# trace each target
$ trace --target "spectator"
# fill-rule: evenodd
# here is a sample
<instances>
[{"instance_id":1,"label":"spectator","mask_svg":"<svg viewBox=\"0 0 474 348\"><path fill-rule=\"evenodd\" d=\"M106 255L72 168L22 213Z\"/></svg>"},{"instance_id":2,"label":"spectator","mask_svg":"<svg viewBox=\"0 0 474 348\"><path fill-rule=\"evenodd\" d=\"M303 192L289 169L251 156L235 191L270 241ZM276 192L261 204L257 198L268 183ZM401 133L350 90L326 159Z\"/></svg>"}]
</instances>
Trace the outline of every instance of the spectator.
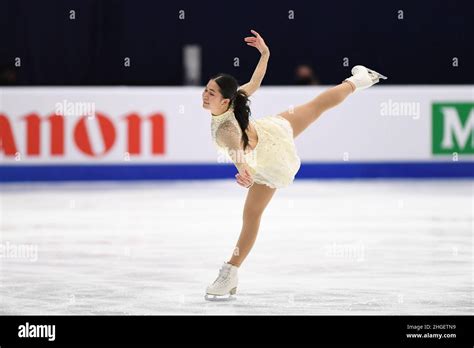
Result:
<instances>
[{"instance_id":1,"label":"spectator","mask_svg":"<svg viewBox=\"0 0 474 348\"><path fill-rule=\"evenodd\" d=\"M301 64L296 67L295 72L295 84L300 85L315 85L319 84L319 79L318 79L310 65L305 64Z\"/></svg>"},{"instance_id":2,"label":"spectator","mask_svg":"<svg viewBox=\"0 0 474 348\"><path fill-rule=\"evenodd\" d=\"M15 69L7 65L1 65L0 68L0 85L12 85L16 84L16 73Z\"/></svg>"}]
</instances>

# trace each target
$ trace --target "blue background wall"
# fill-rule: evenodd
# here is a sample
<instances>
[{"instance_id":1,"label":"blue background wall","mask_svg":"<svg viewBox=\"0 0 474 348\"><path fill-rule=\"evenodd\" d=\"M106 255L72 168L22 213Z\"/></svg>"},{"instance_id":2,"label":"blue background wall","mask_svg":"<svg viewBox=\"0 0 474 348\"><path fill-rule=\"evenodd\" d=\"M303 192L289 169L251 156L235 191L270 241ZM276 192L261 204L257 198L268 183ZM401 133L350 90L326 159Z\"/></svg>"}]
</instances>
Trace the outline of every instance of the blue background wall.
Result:
<instances>
[{"instance_id":1,"label":"blue background wall","mask_svg":"<svg viewBox=\"0 0 474 348\"><path fill-rule=\"evenodd\" d=\"M343 56L350 58L350 66L362 63L378 69L390 77L386 84L461 84L474 83L474 54L468 38L474 37L473 12L473 1L461 0L387 1L209 1L81 0L54 1L15 0L0 0L0 65L11 65L15 57L22 57L22 68L17 70L19 85L90 85L99 84L178 85L182 84L181 52L183 44L198 43L203 47L203 79L221 71L234 74L242 83L249 78L258 59L258 51L244 44L243 39L252 28L260 32L272 51L270 67L264 83L268 85L292 84L295 65L302 63L311 63L323 84L339 83L348 74L349 68L342 65ZM123 57L131 57L132 67L123 67ZM240 68L233 67L233 59L237 55L241 60ZM459 68L452 67L452 57L459 57ZM295 20L288 20L288 10L295 10ZM69 20L70 9L76 10L76 20ZM185 20L180 20L177 13L181 9L185 10ZM398 10L403 10L404 20L397 19Z\"/></svg>"}]
</instances>

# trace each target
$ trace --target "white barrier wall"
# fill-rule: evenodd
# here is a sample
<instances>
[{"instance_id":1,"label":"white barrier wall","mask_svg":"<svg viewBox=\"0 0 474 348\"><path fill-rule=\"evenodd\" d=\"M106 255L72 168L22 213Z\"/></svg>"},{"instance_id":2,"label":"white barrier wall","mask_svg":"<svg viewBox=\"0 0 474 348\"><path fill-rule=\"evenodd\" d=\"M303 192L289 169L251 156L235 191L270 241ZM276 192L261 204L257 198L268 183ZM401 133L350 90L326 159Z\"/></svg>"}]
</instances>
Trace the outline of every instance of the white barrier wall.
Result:
<instances>
[{"instance_id":1,"label":"white barrier wall","mask_svg":"<svg viewBox=\"0 0 474 348\"><path fill-rule=\"evenodd\" d=\"M190 87L159 88L111 87L85 88L81 87L39 88L0 88L0 158L3 165L48 164L141 163L216 163L219 157L211 141L210 128L211 114L202 108L201 98L202 88ZM451 160L453 156L460 160L471 160L474 153L474 86L417 86L403 87L377 86L352 95L342 104L324 114L295 141L303 162L328 161L424 161ZM322 86L310 87L263 87L251 97L253 117L258 118L286 110L310 100L327 88Z\"/></svg>"}]
</instances>

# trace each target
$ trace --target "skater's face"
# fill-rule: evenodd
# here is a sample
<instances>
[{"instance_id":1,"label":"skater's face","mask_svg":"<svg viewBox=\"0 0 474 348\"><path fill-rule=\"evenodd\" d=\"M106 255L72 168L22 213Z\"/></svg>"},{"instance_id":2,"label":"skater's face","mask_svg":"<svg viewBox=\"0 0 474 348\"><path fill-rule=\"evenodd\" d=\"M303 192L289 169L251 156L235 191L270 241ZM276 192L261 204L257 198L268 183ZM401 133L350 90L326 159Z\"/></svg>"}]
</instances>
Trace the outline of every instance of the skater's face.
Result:
<instances>
[{"instance_id":1,"label":"skater's face","mask_svg":"<svg viewBox=\"0 0 474 348\"><path fill-rule=\"evenodd\" d=\"M229 98L223 98L218 85L215 81L211 79L207 84L204 90L202 95L203 101L203 108L210 110L213 114L217 115L227 110L230 100Z\"/></svg>"}]
</instances>

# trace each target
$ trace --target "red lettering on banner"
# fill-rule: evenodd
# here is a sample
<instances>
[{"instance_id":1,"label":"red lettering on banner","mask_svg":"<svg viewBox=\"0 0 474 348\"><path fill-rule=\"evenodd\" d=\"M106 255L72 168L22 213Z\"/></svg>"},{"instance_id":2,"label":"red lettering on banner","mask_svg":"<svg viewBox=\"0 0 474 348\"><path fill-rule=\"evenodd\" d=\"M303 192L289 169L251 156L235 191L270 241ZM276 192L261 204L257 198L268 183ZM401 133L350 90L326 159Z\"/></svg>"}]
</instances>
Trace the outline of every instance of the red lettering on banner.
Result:
<instances>
[{"instance_id":1,"label":"red lettering on banner","mask_svg":"<svg viewBox=\"0 0 474 348\"><path fill-rule=\"evenodd\" d=\"M116 140L116 130L114 124L110 118L104 114L96 112L95 119L90 119L86 116L80 118L73 128L73 140L78 149L83 153L89 156L95 157L104 155L111 150ZM65 116L53 114L44 118L35 113L30 113L20 119L26 120L26 155L31 156L36 156L40 155L42 138L41 128L44 120L48 122L50 133L50 155L61 156L65 155L65 121ZM139 155L142 153L141 144L142 133L141 129L144 121L149 122L151 129L151 153L154 155L161 155L165 153L165 119L162 113L156 113L144 118L137 113L130 113L125 117L127 133L126 138L127 143L125 149L131 155ZM14 135L9 118L4 114L0 114L0 152L3 151L6 156L13 156L18 152ZM87 126L98 126L100 138L104 145L104 150L97 154L93 149L89 132ZM85 123L90 121L90 125Z\"/></svg>"},{"instance_id":2,"label":"red lettering on banner","mask_svg":"<svg viewBox=\"0 0 474 348\"><path fill-rule=\"evenodd\" d=\"M164 146L165 142L165 135L164 126L165 122L164 117L160 112L149 117L152 123L152 154L164 154L165 150Z\"/></svg>"},{"instance_id":3,"label":"red lettering on banner","mask_svg":"<svg viewBox=\"0 0 474 348\"><path fill-rule=\"evenodd\" d=\"M36 114L31 114L23 118L26 120L26 128L27 136L26 134L27 147L26 151L27 155L39 155L40 151L40 117Z\"/></svg>"},{"instance_id":4,"label":"red lettering on banner","mask_svg":"<svg viewBox=\"0 0 474 348\"><path fill-rule=\"evenodd\" d=\"M106 154L110 150L113 145L115 141L115 129L113 123L106 116L102 114L96 113L95 119L91 119L94 123L96 118L99 124L101 136L104 142L104 151L97 154L93 152L90 140L89 132L87 130L86 126L86 122L91 122L91 120L88 120L86 116L82 117L76 125L74 131L74 139L79 149L84 153L88 155L93 157Z\"/></svg>"},{"instance_id":5,"label":"red lettering on banner","mask_svg":"<svg viewBox=\"0 0 474 348\"><path fill-rule=\"evenodd\" d=\"M51 155L64 155L64 120L63 116L54 114L50 116L49 115L48 119L50 123L51 131Z\"/></svg>"},{"instance_id":6,"label":"red lettering on banner","mask_svg":"<svg viewBox=\"0 0 474 348\"><path fill-rule=\"evenodd\" d=\"M33 113L23 117L26 121L26 127L27 155L40 155L40 150L41 124L42 119L37 114ZM63 116L54 114L45 119L49 122L50 127L51 149L50 151L51 155L64 155L64 121Z\"/></svg>"},{"instance_id":7,"label":"red lettering on banner","mask_svg":"<svg viewBox=\"0 0 474 348\"><path fill-rule=\"evenodd\" d=\"M0 151L4 150L5 155L15 155L17 151L17 148L15 144L13 134L10 123L8 119L4 114L0 114Z\"/></svg>"},{"instance_id":8,"label":"red lettering on banner","mask_svg":"<svg viewBox=\"0 0 474 348\"><path fill-rule=\"evenodd\" d=\"M141 154L140 138L141 140L141 127L142 119L137 113L133 113L125 117L127 124L127 148L130 155ZM164 133L164 118L162 114L158 113L147 118L151 123L151 135L152 147L151 149L153 154L164 154L165 149L164 140L165 142Z\"/></svg>"},{"instance_id":9,"label":"red lettering on banner","mask_svg":"<svg viewBox=\"0 0 474 348\"><path fill-rule=\"evenodd\" d=\"M141 117L134 113L125 117L127 124L127 150L130 155L135 155L140 154L140 147L141 131L140 127L141 123Z\"/></svg>"}]
</instances>

